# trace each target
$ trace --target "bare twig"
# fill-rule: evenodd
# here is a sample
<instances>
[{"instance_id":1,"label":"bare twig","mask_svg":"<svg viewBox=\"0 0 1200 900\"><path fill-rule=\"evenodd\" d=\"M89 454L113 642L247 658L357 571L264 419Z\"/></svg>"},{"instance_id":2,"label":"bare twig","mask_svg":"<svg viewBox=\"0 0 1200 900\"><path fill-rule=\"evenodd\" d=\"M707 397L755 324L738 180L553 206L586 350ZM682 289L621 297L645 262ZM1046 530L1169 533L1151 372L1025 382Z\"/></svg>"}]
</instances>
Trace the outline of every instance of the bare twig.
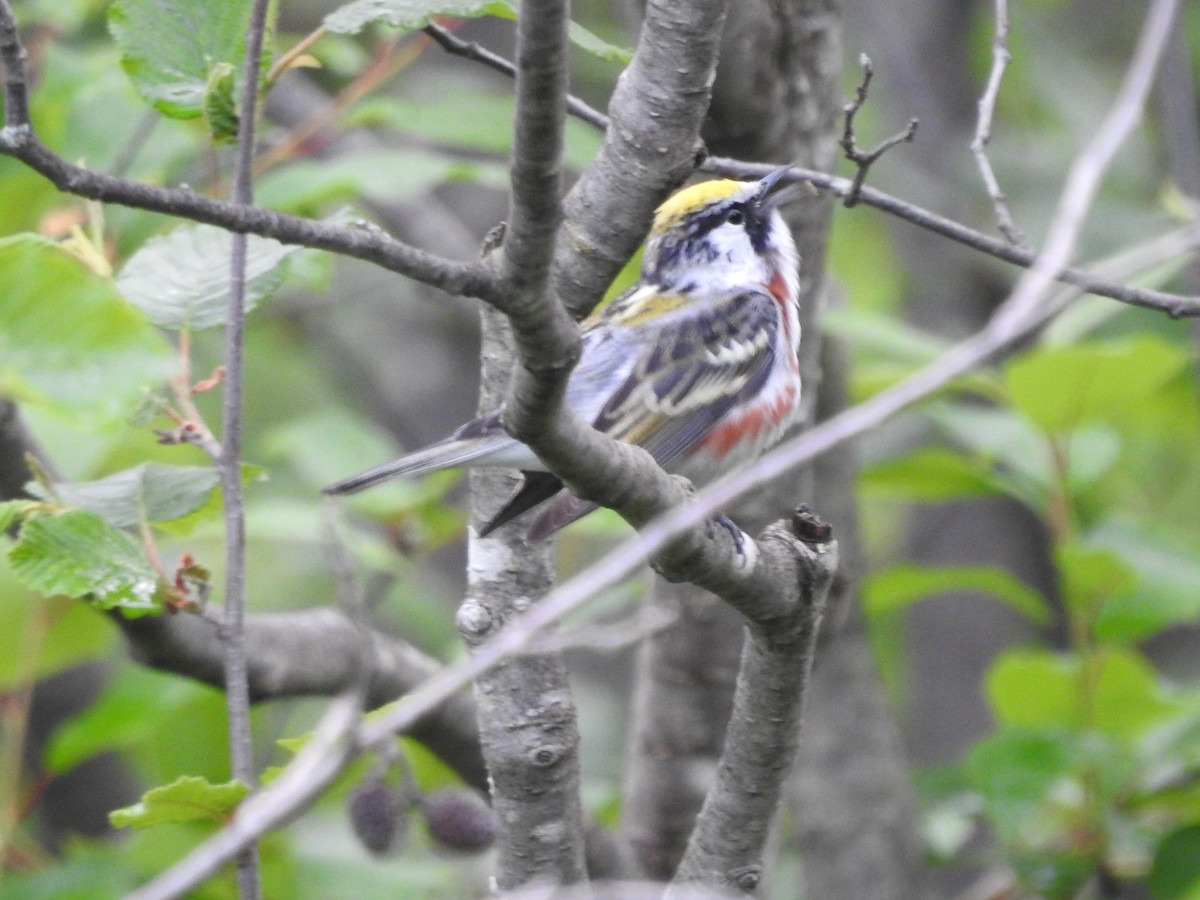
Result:
<instances>
[{"instance_id":1,"label":"bare twig","mask_svg":"<svg viewBox=\"0 0 1200 900\"><path fill-rule=\"evenodd\" d=\"M1001 260L1026 268L1033 266L1037 257L1034 252L969 228L938 214L906 202L869 186L862 186L860 198L862 202ZM1175 318L1200 315L1200 298L1117 283L1098 276L1096 272L1065 265L1054 276L1056 280L1078 287L1087 292L1132 305L1164 312ZM772 166L713 157L705 163L706 170L728 177L761 178L772 170ZM829 190L839 196L845 196L851 189L851 180L794 167L788 178L794 181L805 181L820 189Z\"/></svg>"},{"instance_id":2,"label":"bare twig","mask_svg":"<svg viewBox=\"0 0 1200 900\"><path fill-rule=\"evenodd\" d=\"M232 235L229 311L225 335L225 374L222 408L222 451L217 463L220 472L226 536L226 567L223 626L220 632L224 646L225 690L233 778L252 786L256 781L250 720L250 703L245 635L246 592L246 529L241 467L243 416L245 304L247 237L244 233ZM258 95L258 81L269 0L254 0L250 13L243 68L231 203L245 207L252 203L252 175ZM257 845L251 842L235 857L239 900L255 900L260 896Z\"/></svg>"},{"instance_id":3,"label":"bare twig","mask_svg":"<svg viewBox=\"0 0 1200 900\"><path fill-rule=\"evenodd\" d=\"M978 115L975 133L971 145L982 179L995 211L999 229L1012 244L1022 247L1029 246L1025 236L1015 224L1008 206L1007 199L1000 187L987 152L998 93L1006 68L1012 58L1007 46L1007 40L1010 27L1008 8L1008 0L995 0L996 31L993 40L993 61L985 89L978 103Z\"/></svg>"},{"instance_id":4,"label":"bare twig","mask_svg":"<svg viewBox=\"0 0 1200 900\"><path fill-rule=\"evenodd\" d=\"M864 151L858 146L854 123L855 117L868 98L869 86L874 74L872 62L866 54L861 54L860 61L863 73L855 92L855 99L844 106L844 128L840 143L848 160L856 165L856 169L849 191L843 195L843 204L848 208L855 206L860 201L862 187L871 166L888 150L900 143L909 143L914 140L919 122L915 118L910 120L905 130L887 138L870 151Z\"/></svg>"},{"instance_id":5,"label":"bare twig","mask_svg":"<svg viewBox=\"0 0 1200 900\"><path fill-rule=\"evenodd\" d=\"M319 26L282 54L275 60L268 73L266 81L268 89L290 68L296 60L308 52L326 33L324 26Z\"/></svg>"},{"instance_id":6,"label":"bare twig","mask_svg":"<svg viewBox=\"0 0 1200 900\"><path fill-rule=\"evenodd\" d=\"M846 200L853 195L856 203L861 202L971 248L1012 264L1026 268L1034 264L1035 253L1018 243L997 239L921 207L860 183L856 189L854 181L815 170L793 167L791 180L807 182L819 189L827 190ZM1074 267L1065 267L1057 274L1057 280L1084 288L1087 292L1163 312L1175 317L1200 315L1200 299L1171 293L1112 283ZM753 179L761 178L772 170L772 165L745 162L724 157L710 156L699 163L698 170L726 177ZM431 30L430 35L450 51L482 63L510 77L515 74L515 66L504 58L473 45L478 54L459 46L466 43L448 34L449 42ZM576 98L568 98L568 112L600 129L608 129L609 118Z\"/></svg>"},{"instance_id":7,"label":"bare twig","mask_svg":"<svg viewBox=\"0 0 1200 900\"><path fill-rule=\"evenodd\" d=\"M1177 14L1178 0L1153 0L1126 75L1109 111L1095 134L1079 154L1071 168L1043 247L1034 264L1020 280L1012 295L994 317L992 325L1001 331L1006 328L1021 329L1043 299L1052 281L1060 275L1069 262L1102 179L1121 145L1141 119L1157 68Z\"/></svg>"},{"instance_id":8,"label":"bare twig","mask_svg":"<svg viewBox=\"0 0 1200 900\"><path fill-rule=\"evenodd\" d=\"M186 187L165 188L92 171L70 163L45 147L32 128L27 100L25 54L9 0L0 0L0 61L4 68L5 126L0 131L0 154L15 157L50 180L60 190L83 197L171 215L220 226L234 233L254 233L287 243L327 250L362 259L452 293L499 303L500 293L495 276L477 262L465 263L452 261L421 250L387 236L382 230L363 222L347 227L205 197Z\"/></svg>"},{"instance_id":9,"label":"bare twig","mask_svg":"<svg viewBox=\"0 0 1200 900\"><path fill-rule=\"evenodd\" d=\"M431 24L424 29L426 34L442 47L446 52L477 62L495 70L510 78L516 78L516 66L511 62L476 43L463 40L441 25ZM607 116L577 97L568 93L564 100L568 113L600 130L606 130L610 121Z\"/></svg>"}]
</instances>

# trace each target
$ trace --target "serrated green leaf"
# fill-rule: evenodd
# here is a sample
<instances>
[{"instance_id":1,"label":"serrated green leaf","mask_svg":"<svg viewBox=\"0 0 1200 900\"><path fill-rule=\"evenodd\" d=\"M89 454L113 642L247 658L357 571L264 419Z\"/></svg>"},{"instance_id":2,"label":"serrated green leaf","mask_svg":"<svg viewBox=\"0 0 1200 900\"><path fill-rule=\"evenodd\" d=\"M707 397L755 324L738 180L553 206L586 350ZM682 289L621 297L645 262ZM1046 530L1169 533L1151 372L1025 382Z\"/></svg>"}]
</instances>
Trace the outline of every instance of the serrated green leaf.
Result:
<instances>
[{"instance_id":1,"label":"serrated green leaf","mask_svg":"<svg viewBox=\"0 0 1200 900\"><path fill-rule=\"evenodd\" d=\"M439 15L460 18L471 18L488 15L511 19L516 15L512 6L502 0L353 0L325 16L323 26L329 31L340 34L356 34L369 24L378 22L407 30L423 28Z\"/></svg>"},{"instance_id":2,"label":"serrated green leaf","mask_svg":"<svg viewBox=\"0 0 1200 900\"><path fill-rule=\"evenodd\" d=\"M205 819L221 824L227 822L240 803L249 792L249 787L237 780L215 785L198 776L183 776L171 784L151 789L144 794L138 803L109 813L109 820L114 827L131 827L142 828L162 824L170 824Z\"/></svg>"},{"instance_id":3,"label":"serrated green leaf","mask_svg":"<svg viewBox=\"0 0 1200 900\"><path fill-rule=\"evenodd\" d=\"M150 240L128 260L117 279L118 289L154 322L168 328L200 330L227 322L230 287L230 263L231 233L203 223L179 226L167 235ZM246 312L250 311L281 284L285 273L282 266L287 257L302 248L265 238L249 235L246 256Z\"/></svg>"},{"instance_id":4,"label":"serrated green leaf","mask_svg":"<svg viewBox=\"0 0 1200 900\"><path fill-rule=\"evenodd\" d=\"M58 514L33 516L23 524L18 540L7 554L15 573L27 586L46 594L88 599L102 609L118 608L135 613L155 612L160 608L157 574L144 558L140 548L128 535L111 525L95 513L84 510L69 510Z\"/></svg>"},{"instance_id":5,"label":"serrated green leaf","mask_svg":"<svg viewBox=\"0 0 1200 900\"><path fill-rule=\"evenodd\" d=\"M167 343L115 289L111 280L87 268L80 260L53 242L36 235L17 235L0 240L0 393L25 402L102 421L121 416L144 386L164 378L173 368L173 355Z\"/></svg>"},{"instance_id":6,"label":"serrated green leaf","mask_svg":"<svg viewBox=\"0 0 1200 900\"><path fill-rule=\"evenodd\" d=\"M238 131L238 118L235 93L235 68L231 63L221 62L213 66L207 82L203 110L210 137L217 143L225 143L235 139Z\"/></svg>"},{"instance_id":7,"label":"serrated green leaf","mask_svg":"<svg viewBox=\"0 0 1200 900\"><path fill-rule=\"evenodd\" d=\"M1151 336L1133 339L1037 349L1017 357L1004 368L1004 382L1015 408L1047 432L1062 433L1094 421L1113 422L1140 401L1153 395L1189 364L1189 354L1171 343Z\"/></svg>"},{"instance_id":8,"label":"serrated green leaf","mask_svg":"<svg viewBox=\"0 0 1200 900\"><path fill-rule=\"evenodd\" d=\"M222 64L239 65L244 55L245 31L251 8L251 0L209 0L201 4L188 0L118 0L109 8L108 25L121 53L121 64L141 96L163 114L175 118L196 118L204 112L212 70Z\"/></svg>"},{"instance_id":9,"label":"serrated green leaf","mask_svg":"<svg viewBox=\"0 0 1200 900\"><path fill-rule=\"evenodd\" d=\"M860 484L874 495L919 502L934 502L983 496L1000 492L1002 488L991 472L991 466L983 459L969 456L948 447L931 446L918 449L901 457L873 463L863 471Z\"/></svg>"},{"instance_id":10,"label":"serrated green leaf","mask_svg":"<svg viewBox=\"0 0 1200 900\"><path fill-rule=\"evenodd\" d=\"M1049 610L1042 596L1003 569L981 566L931 568L913 564L901 564L878 571L865 580L862 588L864 607L873 616L893 613L919 600L948 592L971 591L987 594L997 598L1038 624L1049 622Z\"/></svg>"},{"instance_id":11,"label":"serrated green leaf","mask_svg":"<svg viewBox=\"0 0 1200 900\"><path fill-rule=\"evenodd\" d=\"M181 518L203 506L220 480L218 471L211 467L183 467L146 463L92 482L56 483L53 487L54 494L66 505L93 511L118 528L130 527L145 522L167 521Z\"/></svg>"}]
</instances>

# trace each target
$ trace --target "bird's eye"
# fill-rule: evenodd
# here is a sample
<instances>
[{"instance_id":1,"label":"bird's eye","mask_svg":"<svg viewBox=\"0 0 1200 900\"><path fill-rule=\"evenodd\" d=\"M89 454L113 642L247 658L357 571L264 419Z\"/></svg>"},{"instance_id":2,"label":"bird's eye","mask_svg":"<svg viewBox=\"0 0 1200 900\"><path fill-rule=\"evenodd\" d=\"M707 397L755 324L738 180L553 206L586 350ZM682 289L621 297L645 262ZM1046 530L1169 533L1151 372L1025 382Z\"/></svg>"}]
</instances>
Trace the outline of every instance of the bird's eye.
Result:
<instances>
[{"instance_id":1,"label":"bird's eye","mask_svg":"<svg viewBox=\"0 0 1200 900\"><path fill-rule=\"evenodd\" d=\"M726 214L725 218L728 223L734 225L740 225L744 222L745 216L744 211L740 208L736 207L729 210Z\"/></svg>"}]
</instances>

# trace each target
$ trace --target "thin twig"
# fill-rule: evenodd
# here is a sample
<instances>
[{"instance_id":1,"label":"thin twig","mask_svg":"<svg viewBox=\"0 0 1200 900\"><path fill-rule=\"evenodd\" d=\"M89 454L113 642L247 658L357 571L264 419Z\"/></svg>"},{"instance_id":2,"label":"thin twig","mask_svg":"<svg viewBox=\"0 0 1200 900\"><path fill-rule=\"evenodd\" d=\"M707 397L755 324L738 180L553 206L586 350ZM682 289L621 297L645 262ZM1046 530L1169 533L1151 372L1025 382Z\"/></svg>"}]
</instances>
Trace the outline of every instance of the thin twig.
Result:
<instances>
[{"instance_id":1,"label":"thin twig","mask_svg":"<svg viewBox=\"0 0 1200 900\"><path fill-rule=\"evenodd\" d=\"M431 24L424 28L425 33L449 53L480 63L497 71L510 78L515 78L516 66L511 62L476 43L463 40L441 25ZM607 129L609 120L607 116L581 99L568 93L565 97L566 110L571 115L603 131Z\"/></svg>"},{"instance_id":2,"label":"thin twig","mask_svg":"<svg viewBox=\"0 0 1200 900\"><path fill-rule=\"evenodd\" d=\"M268 91L284 73L290 69L295 61L304 54L326 34L326 30L323 25L315 29L278 57L273 64L267 75L266 84Z\"/></svg>"},{"instance_id":3,"label":"thin twig","mask_svg":"<svg viewBox=\"0 0 1200 900\"><path fill-rule=\"evenodd\" d=\"M996 328L1020 329L1043 298L1052 281L1059 277L1069 262L1100 184L1119 148L1141 119L1157 68L1177 14L1178 0L1154 0L1150 7L1132 59L1113 104L1095 134L1079 154L1071 168L1043 248L1033 265L1019 281L1012 295L993 319Z\"/></svg>"},{"instance_id":4,"label":"thin twig","mask_svg":"<svg viewBox=\"0 0 1200 900\"><path fill-rule=\"evenodd\" d=\"M348 227L206 197L186 187L166 188L96 172L70 163L47 148L38 138L31 124L26 93L26 57L9 0L0 0L0 63L4 64L5 127L0 130L0 153L18 159L50 180L61 191L83 197L186 218L219 226L235 233L251 233L273 238L282 242L335 252L361 259L454 294L476 297L493 304L501 302L496 276L478 262L456 262L424 251L392 238L370 223L358 222Z\"/></svg>"},{"instance_id":5,"label":"thin twig","mask_svg":"<svg viewBox=\"0 0 1200 900\"><path fill-rule=\"evenodd\" d=\"M1031 266L1036 258L1034 252L1019 244L996 238L874 188L844 178L819 171L793 167L791 179L798 182L808 182L818 189L827 190L842 198L844 203L853 195L855 200L931 231L956 242L1009 263L1026 268ZM1109 282L1076 267L1064 267L1056 279L1080 287L1091 293L1134 305L1165 312L1173 317L1200 316L1200 298ZM449 51L484 64L511 78L515 72L515 65L502 57L431 26L426 32ZM744 162L726 157L710 156L699 164L699 171L731 178L759 179L775 168L766 164ZM570 113L601 130L608 129L609 118L575 97L568 97L567 108Z\"/></svg>"},{"instance_id":6,"label":"thin twig","mask_svg":"<svg viewBox=\"0 0 1200 900\"><path fill-rule=\"evenodd\" d=\"M71 164L45 147L34 134L23 99L25 82L24 55L8 0L0 0L0 59L5 67L6 127L0 131L0 152L21 160L66 192L97 200L178 216L240 232L257 234L284 242L338 253L363 260L453 294L475 297L500 307L500 291L494 274L480 263L447 260L394 239L365 221L346 227L254 207L242 207L198 194L185 187L165 188L102 174ZM1028 268L1034 262L1035 254L868 186L861 187L859 201L1006 262ZM1069 265L1055 275L1058 280L1081 287L1091 293L1166 313L1174 317L1200 315L1200 298L1116 284ZM710 156L700 165L701 171L732 178L762 178L773 166ZM852 181L823 172L793 167L791 178L844 197L850 193ZM23 107L26 111L23 118L14 114Z\"/></svg>"},{"instance_id":7,"label":"thin twig","mask_svg":"<svg viewBox=\"0 0 1200 900\"><path fill-rule=\"evenodd\" d=\"M1021 247L1028 247L1028 241L1013 220L1006 197L1000 187L987 152L999 89L1006 69L1012 58L1007 46L1010 23L1008 9L1008 0L995 0L996 31L993 40L993 60L985 90L978 102L978 115L974 137L970 145L995 212L999 229L1012 244Z\"/></svg>"},{"instance_id":8,"label":"thin twig","mask_svg":"<svg viewBox=\"0 0 1200 900\"><path fill-rule=\"evenodd\" d=\"M862 202L1000 260L1025 268L1031 267L1037 258L1034 252L970 228L948 218L868 186L862 186L860 196ZM1078 287L1089 293L1110 298L1128 304L1164 312L1175 318L1200 316L1200 298L1117 283L1097 276L1095 272L1072 266L1063 266L1055 276L1056 280ZM702 167L707 171L728 177L761 178L773 170L771 165L745 162L719 157L710 157ZM851 180L794 166L787 177L792 181L805 182L843 198L851 190Z\"/></svg>"},{"instance_id":9,"label":"thin twig","mask_svg":"<svg viewBox=\"0 0 1200 900\"><path fill-rule=\"evenodd\" d=\"M234 233L231 243L229 316L225 334L225 374L222 408L222 452L217 464L220 471L226 535L226 572L222 637L224 648L226 702L233 778L252 786L256 781L250 720L250 698L245 636L246 590L246 533L244 497L241 474L241 454L243 430L244 349L247 235ZM258 81L269 0L254 0L250 14L242 79L234 173L231 202L242 207L252 204L252 175L258 95ZM236 857L237 881L240 900L256 900L261 894L256 843L250 843Z\"/></svg>"},{"instance_id":10,"label":"thin twig","mask_svg":"<svg viewBox=\"0 0 1200 900\"><path fill-rule=\"evenodd\" d=\"M255 160L254 175L261 175L272 167L297 156L313 137L332 122L346 109L385 83L420 57L429 42L423 34L413 37L401 35L389 41L373 53L371 62L327 104L294 129L278 144L263 153Z\"/></svg>"},{"instance_id":11,"label":"thin twig","mask_svg":"<svg viewBox=\"0 0 1200 900\"><path fill-rule=\"evenodd\" d=\"M910 143L914 140L919 122L915 118L910 120L905 130L887 138L870 151L864 151L858 146L854 123L855 118L868 98L869 85L874 73L872 62L867 54L861 54L860 61L863 73L855 92L855 98L844 106L844 125L843 134L839 142L848 160L855 164L856 168L849 191L843 197L843 204L848 208L856 206L861 197L861 191L870 167L888 150L900 143Z\"/></svg>"}]
</instances>

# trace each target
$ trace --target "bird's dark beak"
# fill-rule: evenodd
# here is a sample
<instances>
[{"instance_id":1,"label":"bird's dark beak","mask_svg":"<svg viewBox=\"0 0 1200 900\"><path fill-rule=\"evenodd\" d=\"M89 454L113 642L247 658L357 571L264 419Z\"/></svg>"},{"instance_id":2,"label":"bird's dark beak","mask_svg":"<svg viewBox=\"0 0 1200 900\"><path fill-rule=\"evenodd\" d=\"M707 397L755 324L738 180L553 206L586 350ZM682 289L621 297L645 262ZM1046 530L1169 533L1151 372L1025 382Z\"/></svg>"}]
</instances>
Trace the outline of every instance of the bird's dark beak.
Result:
<instances>
[{"instance_id":1,"label":"bird's dark beak","mask_svg":"<svg viewBox=\"0 0 1200 900\"><path fill-rule=\"evenodd\" d=\"M775 170L760 180L758 194L759 205L765 210L774 210L801 197L806 192L806 186L804 182L788 182L783 179L793 171L790 165Z\"/></svg>"}]
</instances>

